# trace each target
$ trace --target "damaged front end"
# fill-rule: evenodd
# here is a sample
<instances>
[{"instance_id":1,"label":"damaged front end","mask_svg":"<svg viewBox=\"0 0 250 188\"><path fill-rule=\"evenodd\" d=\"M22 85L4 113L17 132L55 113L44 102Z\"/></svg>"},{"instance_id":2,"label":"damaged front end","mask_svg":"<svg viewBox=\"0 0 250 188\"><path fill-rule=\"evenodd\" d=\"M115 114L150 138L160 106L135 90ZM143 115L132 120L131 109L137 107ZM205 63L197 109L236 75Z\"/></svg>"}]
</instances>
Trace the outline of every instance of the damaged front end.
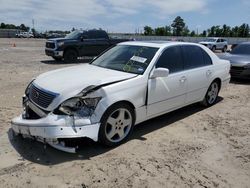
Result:
<instances>
[{"instance_id":1,"label":"damaged front end","mask_svg":"<svg viewBox=\"0 0 250 188\"><path fill-rule=\"evenodd\" d=\"M40 88L31 82L28 86L23 97L23 111L22 115L13 119L11 123L12 128L15 133L23 135L23 137L27 137L32 138L36 140L50 145L55 148L66 152L75 153L77 148L77 147L68 146L67 142L74 138L80 138L87 137L95 141L98 141L98 135L100 124L99 122L92 122L91 117L93 114L97 105L101 99L101 97L88 97L88 94L93 92L98 87L94 86L87 87L83 90L77 95L67 100L60 104L57 108L52 111L47 111L46 108L53 100L59 94L54 94Z\"/></svg>"}]
</instances>

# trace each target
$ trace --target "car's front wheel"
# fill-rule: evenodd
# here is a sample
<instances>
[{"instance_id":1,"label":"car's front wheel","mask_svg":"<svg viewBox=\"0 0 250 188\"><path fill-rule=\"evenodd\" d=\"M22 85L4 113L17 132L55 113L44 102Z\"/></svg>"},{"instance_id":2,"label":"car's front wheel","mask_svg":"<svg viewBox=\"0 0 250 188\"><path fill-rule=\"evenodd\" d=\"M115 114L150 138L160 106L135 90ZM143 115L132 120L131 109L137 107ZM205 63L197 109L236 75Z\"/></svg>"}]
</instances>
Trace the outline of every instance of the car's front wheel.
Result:
<instances>
[{"instance_id":1,"label":"car's front wheel","mask_svg":"<svg viewBox=\"0 0 250 188\"><path fill-rule=\"evenodd\" d=\"M77 52L75 50L71 49L67 50L64 54L64 61L67 63L75 63L77 60Z\"/></svg>"},{"instance_id":2,"label":"car's front wheel","mask_svg":"<svg viewBox=\"0 0 250 188\"><path fill-rule=\"evenodd\" d=\"M57 57L53 56L52 58L56 61L62 61L62 58L61 57Z\"/></svg>"},{"instance_id":3,"label":"car's front wheel","mask_svg":"<svg viewBox=\"0 0 250 188\"><path fill-rule=\"evenodd\" d=\"M217 101L220 88L220 86L218 82L219 81L214 81L209 87L207 92L202 102L203 105L206 106L210 106L214 105Z\"/></svg>"},{"instance_id":4,"label":"car's front wheel","mask_svg":"<svg viewBox=\"0 0 250 188\"><path fill-rule=\"evenodd\" d=\"M125 103L119 103L110 107L104 114L101 120L101 124L99 132L99 141L103 144L110 147L119 145L127 140L129 136L133 129L135 118L134 111L130 106Z\"/></svg>"}]
</instances>

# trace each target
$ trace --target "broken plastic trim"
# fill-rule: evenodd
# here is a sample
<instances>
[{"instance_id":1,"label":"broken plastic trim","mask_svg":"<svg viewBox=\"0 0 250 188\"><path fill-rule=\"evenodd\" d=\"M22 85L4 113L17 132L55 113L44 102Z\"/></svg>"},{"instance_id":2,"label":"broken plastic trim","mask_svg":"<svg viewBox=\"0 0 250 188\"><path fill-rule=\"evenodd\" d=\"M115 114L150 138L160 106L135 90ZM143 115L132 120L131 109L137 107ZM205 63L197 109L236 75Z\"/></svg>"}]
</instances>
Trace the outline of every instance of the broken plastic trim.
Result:
<instances>
[{"instance_id":1,"label":"broken plastic trim","mask_svg":"<svg viewBox=\"0 0 250 188\"><path fill-rule=\"evenodd\" d=\"M91 85L82 90L78 95L79 96L86 96L86 95L95 91L103 87L117 83L131 79L132 79L138 76L137 74L136 76L135 76L131 78L121 80L107 83L96 86L95 85Z\"/></svg>"},{"instance_id":2,"label":"broken plastic trim","mask_svg":"<svg viewBox=\"0 0 250 188\"><path fill-rule=\"evenodd\" d=\"M64 142L60 142L56 144L49 142L47 142L47 144L56 149L62 151L69 153L76 153L76 151L77 147L69 147L65 146L65 143Z\"/></svg>"}]
</instances>

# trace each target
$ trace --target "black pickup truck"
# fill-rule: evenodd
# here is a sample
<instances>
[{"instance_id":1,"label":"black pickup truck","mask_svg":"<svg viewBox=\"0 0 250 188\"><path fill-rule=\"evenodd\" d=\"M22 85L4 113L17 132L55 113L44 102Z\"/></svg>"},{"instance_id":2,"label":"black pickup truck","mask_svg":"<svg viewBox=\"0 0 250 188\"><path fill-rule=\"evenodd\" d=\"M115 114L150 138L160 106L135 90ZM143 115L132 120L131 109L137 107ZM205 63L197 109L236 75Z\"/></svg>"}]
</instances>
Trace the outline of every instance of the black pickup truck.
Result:
<instances>
[{"instance_id":1,"label":"black pickup truck","mask_svg":"<svg viewBox=\"0 0 250 188\"><path fill-rule=\"evenodd\" d=\"M105 31L101 30L89 30L87 31L77 30L69 34L64 38L60 38L50 39L46 42L46 46L45 51L46 55L53 57L54 59L59 61L64 60L64 62L69 63L76 62L78 57L89 56L97 56L104 51L118 43L126 41L128 40L123 39L111 39Z\"/></svg>"}]
</instances>

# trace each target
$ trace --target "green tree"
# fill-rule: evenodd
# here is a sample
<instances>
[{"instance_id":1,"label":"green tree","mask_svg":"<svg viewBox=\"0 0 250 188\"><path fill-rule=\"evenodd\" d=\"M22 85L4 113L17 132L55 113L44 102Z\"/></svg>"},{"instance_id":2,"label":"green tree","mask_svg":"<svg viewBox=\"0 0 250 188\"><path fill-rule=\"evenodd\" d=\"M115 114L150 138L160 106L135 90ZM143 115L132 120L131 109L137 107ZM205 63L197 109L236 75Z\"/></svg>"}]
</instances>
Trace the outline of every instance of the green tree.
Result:
<instances>
[{"instance_id":1,"label":"green tree","mask_svg":"<svg viewBox=\"0 0 250 188\"><path fill-rule=\"evenodd\" d=\"M191 37L195 37L196 35L195 31L193 30L190 34Z\"/></svg>"},{"instance_id":2,"label":"green tree","mask_svg":"<svg viewBox=\"0 0 250 188\"><path fill-rule=\"evenodd\" d=\"M230 37L230 34L231 28L225 24L222 26L222 36L225 37Z\"/></svg>"},{"instance_id":3,"label":"green tree","mask_svg":"<svg viewBox=\"0 0 250 188\"><path fill-rule=\"evenodd\" d=\"M0 27L1 29L5 29L6 28L6 24L5 23L1 23Z\"/></svg>"},{"instance_id":4,"label":"green tree","mask_svg":"<svg viewBox=\"0 0 250 188\"><path fill-rule=\"evenodd\" d=\"M172 24L171 25L172 29L173 27L173 35L176 36L181 36L181 34L182 34L185 27L185 23L183 19L179 16L177 16L174 20Z\"/></svg>"},{"instance_id":5,"label":"green tree","mask_svg":"<svg viewBox=\"0 0 250 188\"><path fill-rule=\"evenodd\" d=\"M165 35L167 36L171 36L172 34L171 26L165 26Z\"/></svg>"},{"instance_id":6,"label":"green tree","mask_svg":"<svg viewBox=\"0 0 250 188\"><path fill-rule=\"evenodd\" d=\"M30 27L26 26L23 24L22 23L19 27L20 30L28 32L30 29Z\"/></svg>"},{"instance_id":7,"label":"green tree","mask_svg":"<svg viewBox=\"0 0 250 188\"><path fill-rule=\"evenodd\" d=\"M201 35L203 37L207 37L207 32L208 31L204 30Z\"/></svg>"},{"instance_id":8,"label":"green tree","mask_svg":"<svg viewBox=\"0 0 250 188\"><path fill-rule=\"evenodd\" d=\"M160 36L165 36L165 28L163 27L157 27L159 28L155 28L155 35Z\"/></svg>"},{"instance_id":9,"label":"green tree","mask_svg":"<svg viewBox=\"0 0 250 188\"><path fill-rule=\"evenodd\" d=\"M145 26L144 29L144 35L153 35L153 29L149 26Z\"/></svg>"},{"instance_id":10,"label":"green tree","mask_svg":"<svg viewBox=\"0 0 250 188\"><path fill-rule=\"evenodd\" d=\"M186 25L183 29L182 34L182 36L189 36L190 32L190 31Z\"/></svg>"}]
</instances>

